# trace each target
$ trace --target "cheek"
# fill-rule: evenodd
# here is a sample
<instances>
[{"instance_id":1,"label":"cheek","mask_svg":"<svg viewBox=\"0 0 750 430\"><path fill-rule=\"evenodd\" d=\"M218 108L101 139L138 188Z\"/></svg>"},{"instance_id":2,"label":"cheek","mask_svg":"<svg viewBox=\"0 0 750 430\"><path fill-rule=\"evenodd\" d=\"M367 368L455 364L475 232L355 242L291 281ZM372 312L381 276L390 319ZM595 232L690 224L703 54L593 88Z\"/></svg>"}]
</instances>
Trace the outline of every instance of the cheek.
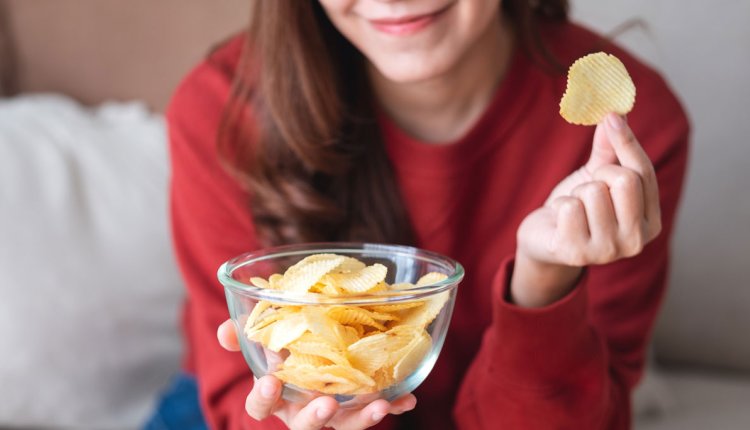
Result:
<instances>
[{"instance_id":1,"label":"cheek","mask_svg":"<svg viewBox=\"0 0 750 430\"><path fill-rule=\"evenodd\" d=\"M350 8L354 4L355 0L317 0L326 11L333 10L344 10ZM300 1L298 0L286 0L289 1ZM308 0L301 0L304 1L310 1Z\"/></svg>"}]
</instances>

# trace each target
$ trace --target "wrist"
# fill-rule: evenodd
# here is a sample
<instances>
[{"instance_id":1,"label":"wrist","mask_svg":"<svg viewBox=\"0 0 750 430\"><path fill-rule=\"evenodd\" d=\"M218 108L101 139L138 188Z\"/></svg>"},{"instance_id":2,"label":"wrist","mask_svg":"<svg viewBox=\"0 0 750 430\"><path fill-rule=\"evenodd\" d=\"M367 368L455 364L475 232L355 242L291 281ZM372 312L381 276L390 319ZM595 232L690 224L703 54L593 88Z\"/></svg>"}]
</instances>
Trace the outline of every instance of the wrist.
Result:
<instances>
[{"instance_id":1,"label":"wrist","mask_svg":"<svg viewBox=\"0 0 750 430\"><path fill-rule=\"evenodd\" d=\"M543 307L552 304L566 295L573 289L581 275L583 268L550 263L537 260L520 251L517 251L511 280L509 301L519 306L529 308Z\"/></svg>"}]
</instances>

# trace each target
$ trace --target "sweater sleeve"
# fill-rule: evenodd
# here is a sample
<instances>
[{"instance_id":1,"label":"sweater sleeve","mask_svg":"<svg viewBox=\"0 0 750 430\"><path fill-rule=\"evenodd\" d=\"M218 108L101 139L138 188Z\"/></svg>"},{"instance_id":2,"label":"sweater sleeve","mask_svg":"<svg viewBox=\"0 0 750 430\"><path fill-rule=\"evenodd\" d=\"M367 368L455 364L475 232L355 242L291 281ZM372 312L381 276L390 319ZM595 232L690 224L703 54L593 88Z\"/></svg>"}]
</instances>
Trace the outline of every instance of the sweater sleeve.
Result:
<instances>
[{"instance_id":1,"label":"sweater sleeve","mask_svg":"<svg viewBox=\"0 0 750 430\"><path fill-rule=\"evenodd\" d=\"M674 223L676 209L681 193L687 158L688 123L680 107L659 78L653 86L644 88L642 104L654 100L653 109L642 109L638 115L631 115L630 124L655 166L659 185L663 228L660 236L646 246L640 255L607 265L590 267L571 293L545 308L524 309L511 304L506 300L514 263L509 256L501 265L493 285L493 321L486 331L479 351L463 380L454 411L454 416L461 429L505 428L510 429L630 429L630 393L641 376L647 343L664 292L667 279L669 242Z\"/></svg>"},{"instance_id":2,"label":"sweater sleeve","mask_svg":"<svg viewBox=\"0 0 750 430\"><path fill-rule=\"evenodd\" d=\"M187 297L184 309L183 324L188 353L186 363L187 370L195 373L198 381L201 406L211 429L277 429L286 428L274 417L259 423L248 416L244 408L246 397L252 387L252 374L240 353L225 351L217 342L216 333L218 326L229 317L223 289L215 276L219 265L230 258L258 247L248 207L249 197L222 168L217 156L216 137L222 111L230 90L230 78L218 68L206 62L194 70L181 84L174 95L167 113L170 146L171 168L170 200L173 241L179 266L187 289Z\"/></svg>"}]
</instances>

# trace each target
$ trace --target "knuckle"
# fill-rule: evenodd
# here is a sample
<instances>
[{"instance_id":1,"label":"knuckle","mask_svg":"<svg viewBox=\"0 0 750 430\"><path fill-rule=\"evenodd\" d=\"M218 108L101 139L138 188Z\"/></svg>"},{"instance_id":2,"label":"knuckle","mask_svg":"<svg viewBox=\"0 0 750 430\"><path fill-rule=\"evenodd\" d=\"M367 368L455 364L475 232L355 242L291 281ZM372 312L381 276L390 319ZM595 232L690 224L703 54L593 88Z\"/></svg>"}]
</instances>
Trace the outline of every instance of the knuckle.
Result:
<instances>
[{"instance_id":1,"label":"knuckle","mask_svg":"<svg viewBox=\"0 0 750 430\"><path fill-rule=\"evenodd\" d=\"M575 198L568 198L561 202L560 207L560 211L567 214L573 214L577 212L582 208L583 204L579 199Z\"/></svg>"},{"instance_id":2,"label":"knuckle","mask_svg":"<svg viewBox=\"0 0 750 430\"><path fill-rule=\"evenodd\" d=\"M256 420L263 420L269 416L269 406L259 401L253 393L252 393L247 397L245 407L247 414L251 417Z\"/></svg>"},{"instance_id":3,"label":"knuckle","mask_svg":"<svg viewBox=\"0 0 750 430\"><path fill-rule=\"evenodd\" d=\"M585 185L583 192L584 196L590 199L598 199L602 197L608 193L608 189L607 185L603 182L599 181L594 181Z\"/></svg>"},{"instance_id":4,"label":"knuckle","mask_svg":"<svg viewBox=\"0 0 750 430\"><path fill-rule=\"evenodd\" d=\"M598 262L602 264L611 262L615 260L619 257L619 247L617 243L612 239L608 239L603 241L600 245L599 256Z\"/></svg>"},{"instance_id":5,"label":"knuckle","mask_svg":"<svg viewBox=\"0 0 750 430\"><path fill-rule=\"evenodd\" d=\"M563 259L568 265L572 266L581 267L587 265L588 261L586 257L586 254L582 249L566 249Z\"/></svg>"},{"instance_id":6,"label":"knuckle","mask_svg":"<svg viewBox=\"0 0 750 430\"><path fill-rule=\"evenodd\" d=\"M619 188L627 190L632 190L636 189L641 186L641 181L640 176L636 173L632 171L628 170L624 170L618 174L614 181L613 185Z\"/></svg>"},{"instance_id":7,"label":"knuckle","mask_svg":"<svg viewBox=\"0 0 750 430\"><path fill-rule=\"evenodd\" d=\"M644 234L639 230L629 236L625 252L625 257L632 257L640 254L643 249L645 241L644 238Z\"/></svg>"}]
</instances>

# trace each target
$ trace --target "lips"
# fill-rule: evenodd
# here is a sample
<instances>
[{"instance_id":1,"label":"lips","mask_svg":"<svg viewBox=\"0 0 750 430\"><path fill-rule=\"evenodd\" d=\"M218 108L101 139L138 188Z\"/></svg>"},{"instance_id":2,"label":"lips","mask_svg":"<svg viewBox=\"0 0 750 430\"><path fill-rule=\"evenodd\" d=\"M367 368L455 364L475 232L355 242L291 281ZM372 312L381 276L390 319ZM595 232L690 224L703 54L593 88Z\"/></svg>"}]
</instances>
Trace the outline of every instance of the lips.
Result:
<instances>
[{"instance_id":1,"label":"lips","mask_svg":"<svg viewBox=\"0 0 750 430\"><path fill-rule=\"evenodd\" d=\"M374 28L381 32L392 35L408 35L416 33L433 23L451 6L449 5L433 13L423 14L392 18L371 19L369 21Z\"/></svg>"}]
</instances>

